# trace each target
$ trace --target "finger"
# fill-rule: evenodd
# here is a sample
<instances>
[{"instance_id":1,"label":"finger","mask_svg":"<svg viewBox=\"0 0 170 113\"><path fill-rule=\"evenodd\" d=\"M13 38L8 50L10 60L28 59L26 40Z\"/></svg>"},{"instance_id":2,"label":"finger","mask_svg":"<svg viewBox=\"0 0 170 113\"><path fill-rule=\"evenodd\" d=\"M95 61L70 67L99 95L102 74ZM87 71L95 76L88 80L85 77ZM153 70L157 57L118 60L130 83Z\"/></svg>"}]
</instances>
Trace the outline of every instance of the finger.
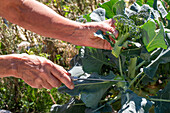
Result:
<instances>
[{"instance_id":1,"label":"finger","mask_svg":"<svg viewBox=\"0 0 170 113\"><path fill-rule=\"evenodd\" d=\"M112 18L113 19L109 19L105 21L104 22L108 24L112 27L115 28L115 25L114 25L116 21Z\"/></svg>"},{"instance_id":2,"label":"finger","mask_svg":"<svg viewBox=\"0 0 170 113\"><path fill-rule=\"evenodd\" d=\"M43 88L41 87L48 89L52 89L52 87L46 80L42 80L39 76L38 78L36 78L34 82L37 89L38 88Z\"/></svg>"},{"instance_id":3,"label":"finger","mask_svg":"<svg viewBox=\"0 0 170 113\"><path fill-rule=\"evenodd\" d=\"M41 84L43 88L50 89L54 88L46 81L43 81Z\"/></svg>"},{"instance_id":4,"label":"finger","mask_svg":"<svg viewBox=\"0 0 170 113\"><path fill-rule=\"evenodd\" d=\"M74 85L71 79L67 74L67 72L63 67L56 65L55 65L53 70L51 71L53 75L57 77L58 79L59 80L66 85L69 89L73 89L74 87Z\"/></svg>"},{"instance_id":5,"label":"finger","mask_svg":"<svg viewBox=\"0 0 170 113\"><path fill-rule=\"evenodd\" d=\"M61 83L51 72L51 71L55 64L49 60L46 59L42 57L40 57L36 60L39 60L41 63L43 68L41 68L39 75L42 79L48 83L47 85L49 84L50 86L44 86L43 84L44 87L48 87L48 89L49 89L51 85L53 87L57 87L61 85Z\"/></svg>"},{"instance_id":6,"label":"finger","mask_svg":"<svg viewBox=\"0 0 170 113\"><path fill-rule=\"evenodd\" d=\"M108 26L104 25L104 29L103 30L104 32L108 31L112 33L112 35L113 33L116 38L118 37L118 32L115 28L114 22L115 24L116 21L112 19L114 18L111 19L107 19L109 20L104 21L104 24L108 24Z\"/></svg>"},{"instance_id":7,"label":"finger","mask_svg":"<svg viewBox=\"0 0 170 113\"><path fill-rule=\"evenodd\" d=\"M60 80L58 80L50 71L51 77L50 75L50 80L47 80L48 83L53 87L57 87L61 86L61 84Z\"/></svg>"},{"instance_id":8,"label":"finger","mask_svg":"<svg viewBox=\"0 0 170 113\"><path fill-rule=\"evenodd\" d=\"M49 70L49 71L45 73L42 73L38 74L42 77L40 78L44 78L42 79L46 81L53 87L58 87L62 84L61 83L50 71L51 70L49 66L48 68L46 65L47 70Z\"/></svg>"},{"instance_id":9,"label":"finger","mask_svg":"<svg viewBox=\"0 0 170 113\"><path fill-rule=\"evenodd\" d=\"M103 48L108 50L112 50L113 49L109 42L106 40L104 40L103 44Z\"/></svg>"}]
</instances>

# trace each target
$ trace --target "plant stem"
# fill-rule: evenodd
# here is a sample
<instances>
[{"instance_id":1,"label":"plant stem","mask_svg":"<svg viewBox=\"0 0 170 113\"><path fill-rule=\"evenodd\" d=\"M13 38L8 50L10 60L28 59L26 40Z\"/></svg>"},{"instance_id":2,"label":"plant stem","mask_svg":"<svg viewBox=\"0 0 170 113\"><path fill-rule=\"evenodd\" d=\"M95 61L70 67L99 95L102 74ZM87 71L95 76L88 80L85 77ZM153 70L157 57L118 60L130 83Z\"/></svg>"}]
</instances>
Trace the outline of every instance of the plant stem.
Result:
<instances>
[{"instance_id":1,"label":"plant stem","mask_svg":"<svg viewBox=\"0 0 170 113\"><path fill-rule=\"evenodd\" d=\"M119 66L121 77L123 77L123 74L122 69L120 55L119 58Z\"/></svg>"},{"instance_id":2,"label":"plant stem","mask_svg":"<svg viewBox=\"0 0 170 113\"><path fill-rule=\"evenodd\" d=\"M137 65L135 70L137 70L143 65L147 62L146 61L142 61L141 63Z\"/></svg>"},{"instance_id":3,"label":"plant stem","mask_svg":"<svg viewBox=\"0 0 170 113\"><path fill-rule=\"evenodd\" d=\"M148 99L152 101L157 101L166 102L170 102L170 100L163 99L159 99L152 98Z\"/></svg>"},{"instance_id":4,"label":"plant stem","mask_svg":"<svg viewBox=\"0 0 170 113\"><path fill-rule=\"evenodd\" d=\"M130 88L134 83L144 72L142 70L130 83L128 88Z\"/></svg>"},{"instance_id":5,"label":"plant stem","mask_svg":"<svg viewBox=\"0 0 170 113\"><path fill-rule=\"evenodd\" d=\"M133 79L135 76L136 67L137 57L133 57L135 58L130 58L130 62L128 68L128 75L130 79Z\"/></svg>"},{"instance_id":6,"label":"plant stem","mask_svg":"<svg viewBox=\"0 0 170 113\"><path fill-rule=\"evenodd\" d=\"M83 103L75 103L77 104L72 104L76 106L86 105Z\"/></svg>"},{"instance_id":7,"label":"plant stem","mask_svg":"<svg viewBox=\"0 0 170 113\"><path fill-rule=\"evenodd\" d=\"M90 85L103 84L111 82L109 81L100 81L102 82L89 83L77 84L75 84L75 88L77 86Z\"/></svg>"},{"instance_id":8,"label":"plant stem","mask_svg":"<svg viewBox=\"0 0 170 113\"><path fill-rule=\"evenodd\" d=\"M146 75L145 73L137 83L135 86L135 89L137 87L139 83Z\"/></svg>"}]
</instances>

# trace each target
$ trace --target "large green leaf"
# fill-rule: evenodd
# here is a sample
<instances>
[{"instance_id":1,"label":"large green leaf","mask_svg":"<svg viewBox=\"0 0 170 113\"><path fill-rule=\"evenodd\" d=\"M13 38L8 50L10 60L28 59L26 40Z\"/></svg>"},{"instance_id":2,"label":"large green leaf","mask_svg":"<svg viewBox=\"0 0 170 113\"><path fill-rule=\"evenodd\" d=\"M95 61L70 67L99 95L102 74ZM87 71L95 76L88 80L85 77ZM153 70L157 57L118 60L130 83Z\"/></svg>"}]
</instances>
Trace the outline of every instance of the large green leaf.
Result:
<instances>
[{"instance_id":1,"label":"large green leaf","mask_svg":"<svg viewBox=\"0 0 170 113\"><path fill-rule=\"evenodd\" d=\"M137 95L131 91L127 91L127 92L122 94L121 99L122 108L120 109L118 113L149 113L149 110L152 105L152 102L144 98Z\"/></svg>"},{"instance_id":2,"label":"large green leaf","mask_svg":"<svg viewBox=\"0 0 170 113\"><path fill-rule=\"evenodd\" d=\"M166 17L169 21L170 19L170 13L169 11Z\"/></svg>"},{"instance_id":3,"label":"large green leaf","mask_svg":"<svg viewBox=\"0 0 170 113\"><path fill-rule=\"evenodd\" d=\"M81 55L81 57L83 66L83 70L88 73L96 72L100 74L101 74L102 68L103 65L106 64L104 65L109 65L108 62L108 58L107 60L106 55L104 55L102 50L93 48L87 48L83 49L82 47L81 52L82 50Z\"/></svg>"},{"instance_id":4,"label":"large green leaf","mask_svg":"<svg viewBox=\"0 0 170 113\"><path fill-rule=\"evenodd\" d=\"M102 4L99 4L100 7L106 10L106 18L112 18L116 13L116 12L113 7L114 4L120 0L111 0Z\"/></svg>"},{"instance_id":5,"label":"large green leaf","mask_svg":"<svg viewBox=\"0 0 170 113\"><path fill-rule=\"evenodd\" d=\"M125 4L124 0L119 0L121 1L116 2L113 6L116 11L116 15L120 15L118 14L123 15L124 15L125 5Z\"/></svg>"},{"instance_id":6,"label":"large green leaf","mask_svg":"<svg viewBox=\"0 0 170 113\"><path fill-rule=\"evenodd\" d=\"M167 46L164 40L164 30L162 22L160 25L160 29L158 33L155 32L156 26L156 24L152 21L148 21L148 22L144 24L141 28L142 28L143 40L144 44L146 47L146 48L149 52L154 50L154 49L162 47L161 48L167 49Z\"/></svg>"},{"instance_id":7,"label":"large green leaf","mask_svg":"<svg viewBox=\"0 0 170 113\"><path fill-rule=\"evenodd\" d=\"M153 7L154 0L147 0L146 4L147 4L151 7Z\"/></svg>"},{"instance_id":8,"label":"large green leaf","mask_svg":"<svg viewBox=\"0 0 170 113\"><path fill-rule=\"evenodd\" d=\"M159 65L161 64L165 64L169 62L170 62L170 47L166 50L161 52L160 54L155 60L151 61L151 62L145 69L144 67L144 72L147 76L148 74L148 77L152 78L155 74L157 70Z\"/></svg>"},{"instance_id":9,"label":"large green leaf","mask_svg":"<svg viewBox=\"0 0 170 113\"><path fill-rule=\"evenodd\" d=\"M116 83L112 82L101 82L97 81L79 80L78 81L74 81L75 87L73 90L71 90L64 86L59 88L58 90L61 92L65 92L73 96L81 94L79 95L81 95L81 99L85 104L87 107L96 108L103 95L107 90L110 87L114 84ZM110 74L107 76L98 75L97 73L94 73L90 75L86 76L88 74L86 74L80 77L86 78L88 77L89 78L94 78L107 79L111 80L109 79L114 79L115 76L111 71Z\"/></svg>"},{"instance_id":10,"label":"large green leaf","mask_svg":"<svg viewBox=\"0 0 170 113\"><path fill-rule=\"evenodd\" d=\"M170 102L159 101L155 101L155 105L154 103L155 107L154 111L155 109L155 113L169 113L170 109ZM169 82L166 87L162 90L159 91L157 95L158 96L152 97L158 99L170 100L170 82Z\"/></svg>"},{"instance_id":11,"label":"large green leaf","mask_svg":"<svg viewBox=\"0 0 170 113\"><path fill-rule=\"evenodd\" d=\"M141 6L143 5L144 1L145 0L136 0L136 3Z\"/></svg>"}]
</instances>

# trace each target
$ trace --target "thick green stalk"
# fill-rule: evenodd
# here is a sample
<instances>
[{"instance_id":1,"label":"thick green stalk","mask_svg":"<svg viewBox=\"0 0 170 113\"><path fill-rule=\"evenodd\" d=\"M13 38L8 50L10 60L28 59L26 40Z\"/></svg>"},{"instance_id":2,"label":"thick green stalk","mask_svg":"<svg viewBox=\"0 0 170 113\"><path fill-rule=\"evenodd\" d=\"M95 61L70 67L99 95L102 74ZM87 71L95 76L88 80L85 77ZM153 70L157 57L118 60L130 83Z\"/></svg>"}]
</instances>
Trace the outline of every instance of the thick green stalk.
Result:
<instances>
[{"instance_id":1,"label":"thick green stalk","mask_svg":"<svg viewBox=\"0 0 170 113\"><path fill-rule=\"evenodd\" d=\"M130 61L128 68L128 75L130 79L133 79L135 77L136 65L137 61L137 57L133 57L135 58L131 58Z\"/></svg>"},{"instance_id":2,"label":"thick green stalk","mask_svg":"<svg viewBox=\"0 0 170 113\"><path fill-rule=\"evenodd\" d=\"M121 34L118 38L118 41L116 42L112 51L112 54L117 58L118 58L121 50L123 46L122 46L124 41L131 35L127 32L126 34L122 35Z\"/></svg>"},{"instance_id":3,"label":"thick green stalk","mask_svg":"<svg viewBox=\"0 0 170 113\"><path fill-rule=\"evenodd\" d=\"M123 76L123 74L122 69L120 55L119 57L119 68L121 76L122 78Z\"/></svg>"}]
</instances>

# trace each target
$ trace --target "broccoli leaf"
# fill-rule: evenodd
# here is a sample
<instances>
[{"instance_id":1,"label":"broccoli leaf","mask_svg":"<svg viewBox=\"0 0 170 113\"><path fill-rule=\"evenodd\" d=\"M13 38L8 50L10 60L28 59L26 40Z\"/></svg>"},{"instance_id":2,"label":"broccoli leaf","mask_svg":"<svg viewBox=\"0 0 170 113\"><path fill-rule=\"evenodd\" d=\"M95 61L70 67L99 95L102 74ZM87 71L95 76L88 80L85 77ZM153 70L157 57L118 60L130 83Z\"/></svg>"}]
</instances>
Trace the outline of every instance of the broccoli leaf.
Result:
<instances>
[{"instance_id":1,"label":"broccoli leaf","mask_svg":"<svg viewBox=\"0 0 170 113\"><path fill-rule=\"evenodd\" d=\"M166 17L169 21L170 19L170 13L169 11Z\"/></svg>"},{"instance_id":2,"label":"broccoli leaf","mask_svg":"<svg viewBox=\"0 0 170 113\"><path fill-rule=\"evenodd\" d=\"M106 18L112 18L116 13L115 9L113 7L114 4L120 0L111 0L102 4L99 4L100 7L105 9L106 11Z\"/></svg>"},{"instance_id":3,"label":"broccoli leaf","mask_svg":"<svg viewBox=\"0 0 170 113\"><path fill-rule=\"evenodd\" d=\"M153 7L154 0L147 0L146 4L147 4L151 7Z\"/></svg>"},{"instance_id":4,"label":"broccoli leaf","mask_svg":"<svg viewBox=\"0 0 170 113\"><path fill-rule=\"evenodd\" d=\"M145 45L147 50L148 50L148 52L152 51L157 48L161 48L159 47L166 49L167 49L167 46L164 40L164 29L162 23L160 25L160 31L157 33L155 32L156 26L154 22L152 21L148 21L148 22L144 24L141 28L142 28L143 39L144 45Z\"/></svg>"},{"instance_id":5,"label":"broccoli leaf","mask_svg":"<svg viewBox=\"0 0 170 113\"><path fill-rule=\"evenodd\" d=\"M87 48L83 49L82 47L81 51L82 51L81 53L83 68L84 71L88 73L96 72L100 74L101 74L102 70L102 67L105 63L105 65L109 65L108 60L106 57L106 55L104 55L102 50L93 48Z\"/></svg>"},{"instance_id":6,"label":"broccoli leaf","mask_svg":"<svg viewBox=\"0 0 170 113\"><path fill-rule=\"evenodd\" d=\"M154 105L155 105L154 111L155 109L155 113L169 113L170 109L170 102L157 101L156 100ZM157 93L157 96L156 96L152 98L161 99L170 100L170 81L165 88Z\"/></svg>"},{"instance_id":7,"label":"broccoli leaf","mask_svg":"<svg viewBox=\"0 0 170 113\"><path fill-rule=\"evenodd\" d=\"M125 4L124 0L121 0L117 2L112 6L114 7L116 11L116 15L120 15L118 14L123 15L124 15L125 5Z\"/></svg>"},{"instance_id":8,"label":"broccoli leaf","mask_svg":"<svg viewBox=\"0 0 170 113\"><path fill-rule=\"evenodd\" d=\"M105 19L105 9L101 8L97 8L99 9L94 10L90 15L91 20L98 22L106 20Z\"/></svg>"},{"instance_id":9,"label":"broccoli leaf","mask_svg":"<svg viewBox=\"0 0 170 113\"><path fill-rule=\"evenodd\" d=\"M120 109L118 113L131 113L129 112L134 113L150 113L148 112L151 106L152 106L152 102L144 98L137 95L131 91L127 91L126 93L122 93L121 100L122 108Z\"/></svg>"},{"instance_id":10,"label":"broccoli leaf","mask_svg":"<svg viewBox=\"0 0 170 113\"><path fill-rule=\"evenodd\" d=\"M168 14L164 7L165 6L163 6L161 1L157 1L157 6L158 10L161 14L163 19L165 16L166 18L167 13Z\"/></svg>"},{"instance_id":11,"label":"broccoli leaf","mask_svg":"<svg viewBox=\"0 0 170 113\"><path fill-rule=\"evenodd\" d=\"M68 71L71 75L71 76L78 77L79 77L79 76L84 74L84 72L82 68L82 66L75 66Z\"/></svg>"},{"instance_id":12,"label":"broccoli leaf","mask_svg":"<svg viewBox=\"0 0 170 113\"><path fill-rule=\"evenodd\" d=\"M81 99L85 104L87 107L96 108L103 95L108 89L109 88L114 84L116 83L112 82L103 82L95 81L81 80L77 80L79 81L74 81L75 87L73 90L71 90L64 86L59 88L59 92L65 92L73 96L81 94L79 95L81 95ZM115 79L113 78L117 75L114 75L111 71L110 74L106 76L99 75L96 73L94 73L88 76L88 78L93 78L107 79L111 80L109 79ZM84 78L85 76L87 79L87 77L86 75L82 76L80 76Z\"/></svg>"},{"instance_id":13,"label":"broccoli leaf","mask_svg":"<svg viewBox=\"0 0 170 113\"><path fill-rule=\"evenodd\" d=\"M155 60L151 61L151 63L145 68L144 69L144 73L150 77L151 78L155 75L156 71L158 68L159 64L165 64L169 62L170 62L170 46L168 49L160 53L160 54Z\"/></svg>"},{"instance_id":14,"label":"broccoli leaf","mask_svg":"<svg viewBox=\"0 0 170 113\"><path fill-rule=\"evenodd\" d=\"M140 11L140 7L141 8L137 3L133 3L130 7L130 10L137 12Z\"/></svg>"},{"instance_id":15,"label":"broccoli leaf","mask_svg":"<svg viewBox=\"0 0 170 113\"><path fill-rule=\"evenodd\" d=\"M136 3L141 6L143 5L144 1L145 0L136 0Z\"/></svg>"}]
</instances>

